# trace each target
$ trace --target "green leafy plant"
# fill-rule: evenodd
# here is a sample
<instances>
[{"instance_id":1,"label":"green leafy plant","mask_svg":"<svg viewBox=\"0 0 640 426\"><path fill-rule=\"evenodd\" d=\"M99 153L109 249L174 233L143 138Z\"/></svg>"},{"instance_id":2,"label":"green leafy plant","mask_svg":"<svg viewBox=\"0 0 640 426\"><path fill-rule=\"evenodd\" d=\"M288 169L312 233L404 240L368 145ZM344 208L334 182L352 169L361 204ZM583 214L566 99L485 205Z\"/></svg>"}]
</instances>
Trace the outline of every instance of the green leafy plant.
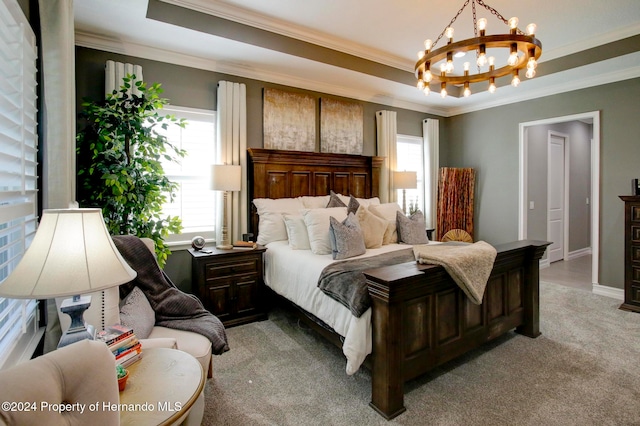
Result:
<instances>
[{"instance_id":1,"label":"green leafy plant","mask_svg":"<svg viewBox=\"0 0 640 426\"><path fill-rule=\"evenodd\" d=\"M118 380L119 379L125 377L127 373L127 370L121 365L116 365L116 371Z\"/></svg>"},{"instance_id":2,"label":"green leafy plant","mask_svg":"<svg viewBox=\"0 0 640 426\"><path fill-rule=\"evenodd\" d=\"M108 231L114 235L134 235L151 238L155 242L157 259L162 267L165 263L170 252L163 239L170 233L179 233L182 228L180 217L162 216L162 205L168 200L174 200L177 184L166 178L161 159L177 162L185 155L184 151L170 143L165 136L158 132L158 126L164 130L172 123L184 128L186 122L171 115L163 115L159 112L169 101L159 96L162 92L161 85L156 82L148 86L143 82L135 80L135 75L128 75L119 90L107 95L106 100L98 102L84 100L80 117L86 126L77 133L78 173L78 200L82 207L101 207ZM127 91L135 83L141 95L128 95Z\"/></svg>"}]
</instances>

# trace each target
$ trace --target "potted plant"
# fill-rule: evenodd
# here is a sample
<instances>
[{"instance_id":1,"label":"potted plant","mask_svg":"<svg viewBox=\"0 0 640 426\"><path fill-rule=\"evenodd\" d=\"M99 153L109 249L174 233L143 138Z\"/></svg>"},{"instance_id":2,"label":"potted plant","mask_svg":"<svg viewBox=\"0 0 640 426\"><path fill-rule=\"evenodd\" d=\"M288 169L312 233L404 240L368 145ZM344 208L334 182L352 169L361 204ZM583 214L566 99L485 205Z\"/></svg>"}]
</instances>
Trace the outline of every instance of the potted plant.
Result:
<instances>
[{"instance_id":1,"label":"potted plant","mask_svg":"<svg viewBox=\"0 0 640 426\"><path fill-rule=\"evenodd\" d=\"M116 365L116 370L118 382L119 391L121 392L125 389L127 380L129 376L129 372L121 365Z\"/></svg>"},{"instance_id":2,"label":"potted plant","mask_svg":"<svg viewBox=\"0 0 640 426\"><path fill-rule=\"evenodd\" d=\"M157 129L173 124L183 127L187 124L171 115L163 115L159 112L168 101L160 96L162 89L158 82L148 86L143 82L136 81L133 74L124 78L120 90L107 95L106 100L98 102L83 101L80 117L87 124L77 133L78 175L78 199L81 207L101 207L108 230L114 235L134 235L151 238L155 243L157 257L160 267L164 265L170 252L163 239L170 233L179 233L182 228L180 217L162 216L162 206L168 199L173 200L178 185L165 176L161 159L178 162L185 155L184 151L173 145ZM131 86L133 80L141 95L128 95L127 91Z\"/></svg>"}]
</instances>

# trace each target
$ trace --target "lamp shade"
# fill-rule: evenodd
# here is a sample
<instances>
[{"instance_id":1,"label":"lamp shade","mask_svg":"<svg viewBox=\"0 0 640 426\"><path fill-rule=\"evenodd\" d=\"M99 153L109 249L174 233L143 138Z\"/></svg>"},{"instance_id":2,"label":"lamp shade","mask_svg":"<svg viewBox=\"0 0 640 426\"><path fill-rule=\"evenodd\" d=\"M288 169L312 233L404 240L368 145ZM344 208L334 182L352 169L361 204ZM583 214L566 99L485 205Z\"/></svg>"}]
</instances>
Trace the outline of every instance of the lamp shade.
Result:
<instances>
[{"instance_id":1,"label":"lamp shade","mask_svg":"<svg viewBox=\"0 0 640 426\"><path fill-rule=\"evenodd\" d=\"M241 165L211 165L211 172L210 189L220 191L241 191Z\"/></svg>"},{"instance_id":2,"label":"lamp shade","mask_svg":"<svg viewBox=\"0 0 640 426\"><path fill-rule=\"evenodd\" d=\"M32 243L17 266L0 286L0 296L11 298L27 298L31 299L70 296L102 290L128 282L135 278L137 274L126 262L117 250L105 225L101 209L86 209L44 210L37 232Z\"/></svg>"},{"instance_id":3,"label":"lamp shade","mask_svg":"<svg viewBox=\"0 0 640 426\"><path fill-rule=\"evenodd\" d=\"M417 189L417 172L413 171L393 171L393 181L395 189Z\"/></svg>"}]
</instances>

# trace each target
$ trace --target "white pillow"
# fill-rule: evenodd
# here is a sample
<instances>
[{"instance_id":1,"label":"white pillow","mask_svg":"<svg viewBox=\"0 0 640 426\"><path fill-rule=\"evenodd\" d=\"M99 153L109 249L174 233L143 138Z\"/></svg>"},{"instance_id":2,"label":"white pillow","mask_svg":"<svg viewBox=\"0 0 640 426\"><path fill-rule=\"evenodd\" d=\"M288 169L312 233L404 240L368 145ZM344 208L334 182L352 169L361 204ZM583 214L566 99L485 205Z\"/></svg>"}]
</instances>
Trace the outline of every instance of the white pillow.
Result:
<instances>
[{"instance_id":1,"label":"white pillow","mask_svg":"<svg viewBox=\"0 0 640 426\"><path fill-rule=\"evenodd\" d=\"M350 200L350 196L348 195L343 195L339 193L335 193L338 197L345 205L346 206L348 205Z\"/></svg>"},{"instance_id":2,"label":"white pillow","mask_svg":"<svg viewBox=\"0 0 640 426\"><path fill-rule=\"evenodd\" d=\"M328 194L324 196L304 196L300 197L304 206L304 208L309 209L325 208L329 201L330 197Z\"/></svg>"},{"instance_id":3,"label":"white pillow","mask_svg":"<svg viewBox=\"0 0 640 426\"><path fill-rule=\"evenodd\" d=\"M297 215L283 214L283 217L287 233L289 246L294 250L310 250L310 245L309 238L306 226L302 215Z\"/></svg>"},{"instance_id":4,"label":"white pillow","mask_svg":"<svg viewBox=\"0 0 640 426\"><path fill-rule=\"evenodd\" d=\"M291 198L271 199L262 198L252 200L256 207L259 217L259 228L258 232L257 243L261 245L265 245L271 242L276 241L287 240L287 234L282 215L284 213L297 214L304 206L300 198Z\"/></svg>"},{"instance_id":5,"label":"white pillow","mask_svg":"<svg viewBox=\"0 0 640 426\"><path fill-rule=\"evenodd\" d=\"M374 197L372 198L365 199L361 198L356 198L356 199L362 207L363 206L367 207L371 205L380 205L380 201L378 197Z\"/></svg>"},{"instance_id":6,"label":"white pillow","mask_svg":"<svg viewBox=\"0 0 640 426\"><path fill-rule=\"evenodd\" d=\"M271 242L278 241L287 240L288 236L283 218L283 213L277 212L265 212L259 216L259 230L256 242L261 245L265 245Z\"/></svg>"},{"instance_id":7,"label":"white pillow","mask_svg":"<svg viewBox=\"0 0 640 426\"><path fill-rule=\"evenodd\" d=\"M307 229L311 251L315 254L331 254L332 250L329 233L330 221L331 216L341 222L347 217L347 207L336 207L334 208L308 209L303 209L301 213Z\"/></svg>"},{"instance_id":8,"label":"white pillow","mask_svg":"<svg viewBox=\"0 0 640 426\"><path fill-rule=\"evenodd\" d=\"M266 212L293 213L297 213L301 209L305 207L300 197L296 198L288 198L272 199L264 198L254 199L253 202L257 209L258 214L260 215Z\"/></svg>"},{"instance_id":9,"label":"white pillow","mask_svg":"<svg viewBox=\"0 0 640 426\"><path fill-rule=\"evenodd\" d=\"M383 239L383 245L390 244L398 242L397 233L397 227L396 216L397 212L401 210L397 203L384 203L386 204L372 205L368 206L368 211L387 221L387 227Z\"/></svg>"}]
</instances>

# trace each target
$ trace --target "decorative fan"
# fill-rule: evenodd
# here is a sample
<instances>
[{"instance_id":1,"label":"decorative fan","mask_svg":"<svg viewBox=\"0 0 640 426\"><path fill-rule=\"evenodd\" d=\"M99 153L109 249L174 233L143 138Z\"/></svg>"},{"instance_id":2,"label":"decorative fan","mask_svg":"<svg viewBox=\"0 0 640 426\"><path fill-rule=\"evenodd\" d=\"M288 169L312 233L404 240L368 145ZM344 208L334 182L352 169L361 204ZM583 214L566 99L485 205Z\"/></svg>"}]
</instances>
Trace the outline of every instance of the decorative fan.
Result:
<instances>
[{"instance_id":1,"label":"decorative fan","mask_svg":"<svg viewBox=\"0 0 640 426\"><path fill-rule=\"evenodd\" d=\"M473 243L473 240L469 234L465 231L461 229L454 229L447 231L443 236L441 240L442 242L453 241L460 241L469 243Z\"/></svg>"}]
</instances>

